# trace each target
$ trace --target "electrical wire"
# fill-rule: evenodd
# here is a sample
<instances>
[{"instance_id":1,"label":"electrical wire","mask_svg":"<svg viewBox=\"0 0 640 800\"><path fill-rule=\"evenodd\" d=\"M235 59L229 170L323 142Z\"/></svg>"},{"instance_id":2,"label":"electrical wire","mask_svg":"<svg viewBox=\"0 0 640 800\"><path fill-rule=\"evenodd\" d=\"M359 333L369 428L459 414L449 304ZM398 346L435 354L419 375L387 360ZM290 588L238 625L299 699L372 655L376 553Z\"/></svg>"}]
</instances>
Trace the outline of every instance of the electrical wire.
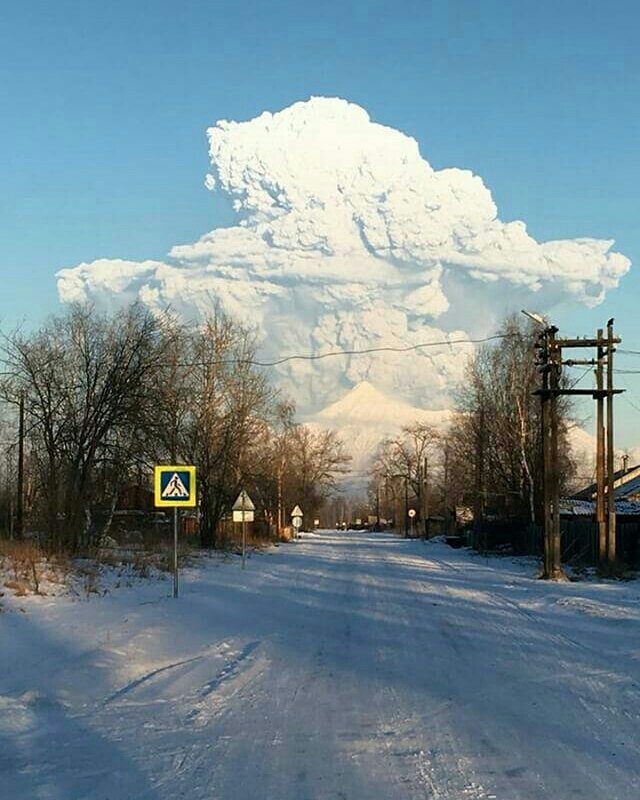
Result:
<instances>
[{"instance_id":1,"label":"electrical wire","mask_svg":"<svg viewBox=\"0 0 640 800\"><path fill-rule=\"evenodd\" d=\"M217 361L201 361L173 363L166 365L172 367L208 366L221 365L248 365L262 367L274 367L294 360L315 361L337 356L359 356L386 352L397 353L406 353L423 348L463 344L479 344L501 339L511 338L519 334L494 334L489 336L475 339L467 338L434 341L420 343L405 347L396 347L390 346L348 350L337 350L316 354L294 354L272 361L261 361L253 359L225 359Z\"/></svg>"},{"instance_id":2,"label":"electrical wire","mask_svg":"<svg viewBox=\"0 0 640 800\"><path fill-rule=\"evenodd\" d=\"M625 401L635 410L639 412L640 412L640 406L636 405L628 396L623 394L622 396Z\"/></svg>"},{"instance_id":3,"label":"electrical wire","mask_svg":"<svg viewBox=\"0 0 640 800\"><path fill-rule=\"evenodd\" d=\"M588 373L592 371L591 365L586 369L572 382L568 388L572 389L581 381L585 378ZM571 365L566 365L574 369L578 368Z\"/></svg>"}]
</instances>

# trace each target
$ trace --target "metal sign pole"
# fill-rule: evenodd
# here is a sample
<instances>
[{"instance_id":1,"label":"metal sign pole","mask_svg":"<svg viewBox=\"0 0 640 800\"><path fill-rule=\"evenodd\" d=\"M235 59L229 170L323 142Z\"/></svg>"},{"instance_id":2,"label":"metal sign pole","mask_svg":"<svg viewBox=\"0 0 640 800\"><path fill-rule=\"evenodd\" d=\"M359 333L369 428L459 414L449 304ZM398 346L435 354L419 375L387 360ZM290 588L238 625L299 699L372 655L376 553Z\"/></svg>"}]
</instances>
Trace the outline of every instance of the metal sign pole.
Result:
<instances>
[{"instance_id":1,"label":"metal sign pole","mask_svg":"<svg viewBox=\"0 0 640 800\"><path fill-rule=\"evenodd\" d=\"M245 495L243 492L242 497L242 561L242 569L245 569L246 545L246 526L245 503Z\"/></svg>"},{"instance_id":2,"label":"metal sign pole","mask_svg":"<svg viewBox=\"0 0 640 800\"><path fill-rule=\"evenodd\" d=\"M196 467L192 465L154 465L154 507L166 509L173 508L173 597L178 599L179 591L178 558L178 535L179 507L196 508L197 504L196 481Z\"/></svg>"},{"instance_id":3,"label":"metal sign pole","mask_svg":"<svg viewBox=\"0 0 640 800\"><path fill-rule=\"evenodd\" d=\"M178 508L174 506L173 511L174 535L174 574L173 597L178 598L178 524Z\"/></svg>"}]
</instances>

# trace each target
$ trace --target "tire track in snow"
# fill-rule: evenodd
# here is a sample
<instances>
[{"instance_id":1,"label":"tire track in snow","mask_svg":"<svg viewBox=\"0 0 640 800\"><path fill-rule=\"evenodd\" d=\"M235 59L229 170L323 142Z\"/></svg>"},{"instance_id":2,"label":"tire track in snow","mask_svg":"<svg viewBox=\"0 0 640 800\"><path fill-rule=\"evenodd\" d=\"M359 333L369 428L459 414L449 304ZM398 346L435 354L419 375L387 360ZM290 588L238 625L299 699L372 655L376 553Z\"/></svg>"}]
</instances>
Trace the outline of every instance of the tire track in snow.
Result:
<instances>
[{"instance_id":1,"label":"tire track in snow","mask_svg":"<svg viewBox=\"0 0 640 800\"><path fill-rule=\"evenodd\" d=\"M396 773L412 784L411 796L434 800L489 800L497 797L482 786L476 775L471 762L459 750L460 745L446 714L454 706L452 701L446 701L438 706L439 724L434 728L435 714L428 714L427 720L415 713L414 706L406 708L406 699L400 695L395 680L391 679L384 690L386 700L383 706L395 710L392 716L385 719L384 728L379 728L378 736L385 745L387 759L403 762L404 770ZM382 582L377 575L368 581L371 594L369 602L373 600L376 606L388 611L388 600L383 596L389 585L394 585L394 573L416 564L406 563L406 554L401 551L383 550L382 566L385 572ZM433 631L438 633L451 657L451 664L456 663L464 654L454 634L446 629L446 621L432 617L434 625L426 635L428 640ZM412 628L413 618L403 620L407 642L407 652L419 653L421 641ZM432 747L428 748L425 739L431 733L437 737ZM432 562L428 568L444 571L438 563ZM391 742L401 742L401 749L393 748ZM419 613L419 606L415 606L413 610ZM450 694L456 695L453 686ZM409 596L412 589L407 585ZM431 604L422 609L427 611Z\"/></svg>"},{"instance_id":2,"label":"tire track in snow","mask_svg":"<svg viewBox=\"0 0 640 800\"><path fill-rule=\"evenodd\" d=\"M206 654L199 654L199 655L186 659L170 663L147 672L141 676L131 681L121 688L104 699L102 704L106 706L130 693L132 691L158 676L168 671L202 660Z\"/></svg>"},{"instance_id":3,"label":"tire track in snow","mask_svg":"<svg viewBox=\"0 0 640 800\"><path fill-rule=\"evenodd\" d=\"M251 670L253 659L253 654L261 644L261 640L255 640L247 644L214 678L203 685L196 694L197 699L184 717L186 724L201 727L207 724L215 713L215 707L216 701L221 702L217 692L223 687L228 687L240 679L240 683L230 695L235 695L238 690L242 689L251 678L255 678L258 671L257 669Z\"/></svg>"},{"instance_id":4,"label":"tire track in snow","mask_svg":"<svg viewBox=\"0 0 640 800\"><path fill-rule=\"evenodd\" d=\"M543 640L549 643L555 652L559 669L544 680L556 683L559 677L571 679L568 690L591 720L591 724L585 725L588 735L598 741L603 752L612 749L610 742L631 736L632 726L637 723L638 715L627 708L629 696L621 703L619 698L614 702L606 702L612 680L624 683L632 679L627 674L623 676L610 669L594 670L594 659L601 663L607 658L605 650L584 644L563 633L549 631L545 620L532 611L524 608L515 600L501 593L492 591L481 584L476 590L492 600L496 608L511 609L535 627ZM587 764L573 757L567 761L577 773L582 774L584 780L599 788L600 796L607 796L607 780L589 769ZM470 586L469 576L462 568L442 558L438 558L438 562L448 567L454 573L465 575ZM631 695L637 709L640 690L635 683L627 689L627 695ZM497 622L503 630L513 636L514 628L505 622ZM582 679L587 691L586 695L576 683L576 679ZM591 663L591 669L585 669L582 665L583 659L588 659ZM540 788L546 788L543 776L538 774ZM560 657L558 646L566 648L565 658ZM624 734L621 725L624 722L629 724ZM597 680L601 676L608 681Z\"/></svg>"}]
</instances>

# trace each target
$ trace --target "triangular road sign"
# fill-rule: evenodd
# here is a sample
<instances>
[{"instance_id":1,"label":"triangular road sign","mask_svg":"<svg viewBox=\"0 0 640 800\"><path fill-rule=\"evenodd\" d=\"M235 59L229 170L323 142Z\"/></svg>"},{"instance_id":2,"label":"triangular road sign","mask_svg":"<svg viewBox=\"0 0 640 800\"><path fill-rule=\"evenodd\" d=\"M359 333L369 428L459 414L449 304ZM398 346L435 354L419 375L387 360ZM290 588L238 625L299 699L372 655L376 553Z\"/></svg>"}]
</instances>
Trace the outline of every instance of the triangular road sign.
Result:
<instances>
[{"instance_id":1,"label":"triangular road sign","mask_svg":"<svg viewBox=\"0 0 640 800\"><path fill-rule=\"evenodd\" d=\"M162 492L161 499L187 499L189 496L189 492L184 483L176 471L172 476Z\"/></svg>"},{"instance_id":2,"label":"triangular road sign","mask_svg":"<svg viewBox=\"0 0 640 800\"><path fill-rule=\"evenodd\" d=\"M298 506L297 504L291 513L291 517L303 517L303 513L299 505Z\"/></svg>"},{"instance_id":3,"label":"triangular road sign","mask_svg":"<svg viewBox=\"0 0 640 800\"><path fill-rule=\"evenodd\" d=\"M255 511L255 506L253 502L246 491L242 490L239 495L234 504L231 510L238 511Z\"/></svg>"}]
</instances>

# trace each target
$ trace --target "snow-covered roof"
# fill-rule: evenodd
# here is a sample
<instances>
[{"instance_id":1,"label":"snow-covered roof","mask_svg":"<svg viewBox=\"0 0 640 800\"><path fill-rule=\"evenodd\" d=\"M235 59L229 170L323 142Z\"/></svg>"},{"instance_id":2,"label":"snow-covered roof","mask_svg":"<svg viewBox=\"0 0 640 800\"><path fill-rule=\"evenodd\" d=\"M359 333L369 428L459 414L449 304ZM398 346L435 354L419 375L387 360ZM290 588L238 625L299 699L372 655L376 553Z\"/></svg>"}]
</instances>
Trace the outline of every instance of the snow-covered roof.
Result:
<instances>
[{"instance_id":1,"label":"snow-covered roof","mask_svg":"<svg viewBox=\"0 0 640 800\"><path fill-rule=\"evenodd\" d=\"M560 500L560 506L561 514L577 516L591 516L595 515L596 509L596 505L594 501L582 500L569 498ZM619 515L640 515L640 502L620 499L616 495L616 513Z\"/></svg>"},{"instance_id":2,"label":"snow-covered roof","mask_svg":"<svg viewBox=\"0 0 640 800\"><path fill-rule=\"evenodd\" d=\"M614 473L614 491L616 497L624 497L640 491L640 464L629 468L619 470ZM597 487L596 483L592 483L578 492L574 493L570 498L577 500L590 500L595 498ZM628 488L634 486L634 491Z\"/></svg>"},{"instance_id":3,"label":"snow-covered roof","mask_svg":"<svg viewBox=\"0 0 640 800\"><path fill-rule=\"evenodd\" d=\"M613 489L616 498L624 499L634 495L640 494L640 475L639 475Z\"/></svg>"}]
</instances>

